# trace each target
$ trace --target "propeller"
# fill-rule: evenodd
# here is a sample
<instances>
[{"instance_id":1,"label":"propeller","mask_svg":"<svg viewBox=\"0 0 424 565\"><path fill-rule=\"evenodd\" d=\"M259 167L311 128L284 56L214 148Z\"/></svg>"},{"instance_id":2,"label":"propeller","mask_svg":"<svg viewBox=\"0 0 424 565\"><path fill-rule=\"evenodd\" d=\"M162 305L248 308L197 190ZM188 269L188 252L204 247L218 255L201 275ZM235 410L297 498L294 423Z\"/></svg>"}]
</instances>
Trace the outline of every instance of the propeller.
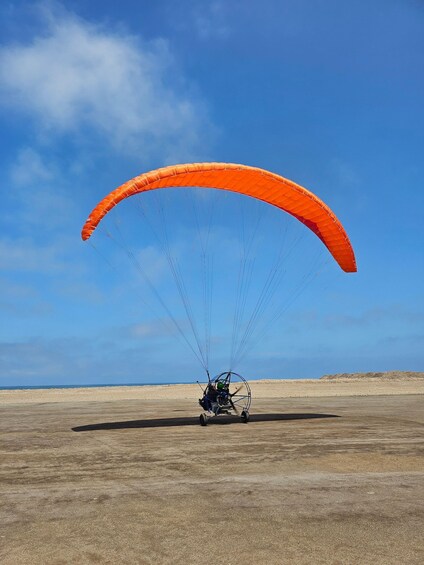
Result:
<instances>
[{"instance_id":1,"label":"propeller","mask_svg":"<svg viewBox=\"0 0 424 565\"><path fill-rule=\"evenodd\" d=\"M239 414L238 408L235 405L232 400L232 397L236 395L243 387L243 385L240 385L234 392L229 394L229 401L233 409L238 416Z\"/></svg>"},{"instance_id":2,"label":"propeller","mask_svg":"<svg viewBox=\"0 0 424 565\"><path fill-rule=\"evenodd\" d=\"M238 387L234 393L230 393L230 397L233 397L235 395L242 389L243 385L242 385Z\"/></svg>"}]
</instances>

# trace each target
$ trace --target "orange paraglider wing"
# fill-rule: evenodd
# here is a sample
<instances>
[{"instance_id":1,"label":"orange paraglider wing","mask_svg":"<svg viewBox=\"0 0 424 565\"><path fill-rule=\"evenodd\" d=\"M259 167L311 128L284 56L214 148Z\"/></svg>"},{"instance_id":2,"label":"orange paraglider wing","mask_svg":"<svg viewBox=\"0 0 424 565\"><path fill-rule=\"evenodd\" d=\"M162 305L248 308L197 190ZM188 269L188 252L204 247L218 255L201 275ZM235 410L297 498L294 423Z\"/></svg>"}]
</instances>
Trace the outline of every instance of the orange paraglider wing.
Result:
<instances>
[{"instance_id":1,"label":"orange paraglider wing","mask_svg":"<svg viewBox=\"0 0 424 565\"><path fill-rule=\"evenodd\" d=\"M93 209L82 230L82 239L87 240L107 213L122 200L137 193L160 188L183 187L213 188L235 192L261 200L289 213L303 223L321 239L344 272L356 272L356 262L352 246L342 224L328 206L311 192L293 182L278 175L262 169L238 164L220 163L193 163L164 167L138 176L122 185L110 193Z\"/></svg>"}]
</instances>

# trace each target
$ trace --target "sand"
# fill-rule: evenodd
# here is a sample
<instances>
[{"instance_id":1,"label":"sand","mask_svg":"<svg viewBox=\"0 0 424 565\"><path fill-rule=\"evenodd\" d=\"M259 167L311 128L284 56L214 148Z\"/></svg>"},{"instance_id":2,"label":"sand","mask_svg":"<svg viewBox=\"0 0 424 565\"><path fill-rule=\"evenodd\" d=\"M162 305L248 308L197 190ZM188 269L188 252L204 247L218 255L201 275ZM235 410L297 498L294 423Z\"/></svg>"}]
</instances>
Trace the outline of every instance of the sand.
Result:
<instances>
[{"instance_id":1,"label":"sand","mask_svg":"<svg viewBox=\"0 0 424 565\"><path fill-rule=\"evenodd\" d=\"M420 564L424 562L423 526L424 522L424 382L397 380L380 382L370 379L357 382L317 381L253 382L252 421L246 425L225 416L204 429L198 425L197 385L0 392L0 561L1 565L88 563L197 564L212 561L220 563L319 564Z\"/></svg>"},{"instance_id":2,"label":"sand","mask_svg":"<svg viewBox=\"0 0 424 565\"><path fill-rule=\"evenodd\" d=\"M383 377L377 378L358 378L354 375L347 375L326 377L322 380L313 379L255 380L249 381L253 398L291 398L331 396L401 395L408 394L424 394L424 378L409 379L399 376L388 379ZM195 400L202 394L198 384L179 384L177 385L145 386L124 386L81 388L69 389L6 390L0 391L0 404L13 403L70 402L88 402L130 400L164 400L168 399L189 400Z\"/></svg>"}]
</instances>

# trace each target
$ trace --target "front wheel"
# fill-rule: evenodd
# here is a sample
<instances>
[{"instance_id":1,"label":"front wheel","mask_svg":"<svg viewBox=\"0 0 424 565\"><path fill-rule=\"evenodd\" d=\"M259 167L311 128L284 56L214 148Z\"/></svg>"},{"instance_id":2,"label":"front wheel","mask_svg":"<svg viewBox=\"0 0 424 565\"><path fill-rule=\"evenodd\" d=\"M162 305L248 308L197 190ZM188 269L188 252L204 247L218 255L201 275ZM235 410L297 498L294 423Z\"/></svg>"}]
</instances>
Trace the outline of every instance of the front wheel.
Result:
<instances>
[{"instance_id":1,"label":"front wheel","mask_svg":"<svg viewBox=\"0 0 424 565\"><path fill-rule=\"evenodd\" d=\"M241 414L241 419L243 423L248 423L248 422L250 418L249 412L245 410L243 410Z\"/></svg>"},{"instance_id":2,"label":"front wheel","mask_svg":"<svg viewBox=\"0 0 424 565\"><path fill-rule=\"evenodd\" d=\"M207 426L208 420L208 418L206 414L202 413L199 419L201 427L202 426Z\"/></svg>"}]
</instances>

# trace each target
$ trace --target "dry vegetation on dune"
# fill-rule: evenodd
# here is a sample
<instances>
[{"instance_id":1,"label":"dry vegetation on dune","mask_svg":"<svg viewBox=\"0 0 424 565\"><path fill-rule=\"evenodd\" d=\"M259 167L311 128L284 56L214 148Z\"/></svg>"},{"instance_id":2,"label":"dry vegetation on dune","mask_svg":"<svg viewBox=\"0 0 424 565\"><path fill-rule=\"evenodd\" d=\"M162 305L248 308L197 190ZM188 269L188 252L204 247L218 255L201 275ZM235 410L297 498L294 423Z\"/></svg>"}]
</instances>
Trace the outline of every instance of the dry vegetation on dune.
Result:
<instances>
[{"instance_id":1,"label":"dry vegetation on dune","mask_svg":"<svg viewBox=\"0 0 424 565\"><path fill-rule=\"evenodd\" d=\"M331 375L325 375L320 378L320 380L329 381L359 380L370 379L386 381L389 380L417 380L424 379L424 372L404 371L388 371L384 372L351 373L342 373Z\"/></svg>"}]
</instances>

